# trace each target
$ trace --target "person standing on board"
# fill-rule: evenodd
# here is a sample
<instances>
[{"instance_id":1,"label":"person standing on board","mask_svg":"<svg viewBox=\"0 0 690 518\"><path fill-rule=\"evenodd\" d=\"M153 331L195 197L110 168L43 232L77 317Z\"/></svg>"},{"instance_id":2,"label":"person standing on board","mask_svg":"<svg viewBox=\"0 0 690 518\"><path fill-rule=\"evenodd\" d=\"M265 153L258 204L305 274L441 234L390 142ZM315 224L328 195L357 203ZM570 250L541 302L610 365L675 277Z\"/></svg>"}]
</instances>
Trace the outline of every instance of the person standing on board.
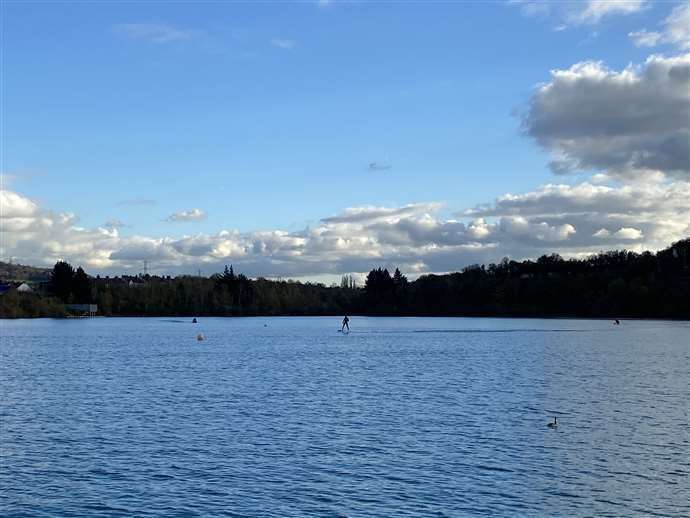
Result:
<instances>
[{"instance_id":1,"label":"person standing on board","mask_svg":"<svg viewBox=\"0 0 690 518\"><path fill-rule=\"evenodd\" d=\"M346 327L348 332L350 331L349 324L349 320L348 316L345 316L342 321L341 333L342 331L343 333Z\"/></svg>"}]
</instances>

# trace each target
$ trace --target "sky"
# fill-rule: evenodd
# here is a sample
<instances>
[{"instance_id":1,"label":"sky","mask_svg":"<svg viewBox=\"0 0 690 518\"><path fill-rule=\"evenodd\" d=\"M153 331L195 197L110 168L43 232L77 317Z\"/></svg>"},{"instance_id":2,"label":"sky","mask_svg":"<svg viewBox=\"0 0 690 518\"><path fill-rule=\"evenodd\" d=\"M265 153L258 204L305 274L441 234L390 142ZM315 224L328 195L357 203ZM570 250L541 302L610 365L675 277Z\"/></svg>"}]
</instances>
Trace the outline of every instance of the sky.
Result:
<instances>
[{"instance_id":1,"label":"sky","mask_svg":"<svg viewBox=\"0 0 690 518\"><path fill-rule=\"evenodd\" d=\"M399 267L410 276L459 270L470 264L529 258L552 252L576 258L608 249L656 250L690 234L690 2L617 1L398 2L333 0L296 2L2 2L2 112L0 216L0 259L44 267L64 259L92 274L140 273L146 260L149 271L162 274L215 273L228 264L249 275L331 282L348 273L360 278L374 266Z\"/></svg>"}]
</instances>

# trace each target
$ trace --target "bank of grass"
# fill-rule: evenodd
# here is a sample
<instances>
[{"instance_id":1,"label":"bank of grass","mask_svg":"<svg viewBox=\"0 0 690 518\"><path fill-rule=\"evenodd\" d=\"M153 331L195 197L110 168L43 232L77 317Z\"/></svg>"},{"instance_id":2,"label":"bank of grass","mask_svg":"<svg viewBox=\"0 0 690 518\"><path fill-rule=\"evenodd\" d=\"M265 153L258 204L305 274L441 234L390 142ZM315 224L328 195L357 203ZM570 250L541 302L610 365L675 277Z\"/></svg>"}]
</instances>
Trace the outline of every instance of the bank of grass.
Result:
<instances>
[{"instance_id":1,"label":"bank of grass","mask_svg":"<svg viewBox=\"0 0 690 518\"><path fill-rule=\"evenodd\" d=\"M67 316L64 305L60 300L54 297L44 296L31 293L23 293L12 291L0 296L0 318L27 318L50 317L63 317Z\"/></svg>"}]
</instances>

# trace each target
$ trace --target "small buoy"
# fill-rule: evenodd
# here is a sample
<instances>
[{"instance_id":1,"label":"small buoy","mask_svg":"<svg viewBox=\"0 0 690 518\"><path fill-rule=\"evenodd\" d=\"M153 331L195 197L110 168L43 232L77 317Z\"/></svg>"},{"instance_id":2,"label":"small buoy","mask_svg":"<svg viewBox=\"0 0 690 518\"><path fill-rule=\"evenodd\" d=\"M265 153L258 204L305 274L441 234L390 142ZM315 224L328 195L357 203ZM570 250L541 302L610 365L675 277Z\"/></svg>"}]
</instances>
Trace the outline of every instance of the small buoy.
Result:
<instances>
[{"instance_id":1,"label":"small buoy","mask_svg":"<svg viewBox=\"0 0 690 518\"><path fill-rule=\"evenodd\" d=\"M201 333L200 332L197 336L197 341L201 341L205 340L205 338L203 334Z\"/></svg>"}]
</instances>

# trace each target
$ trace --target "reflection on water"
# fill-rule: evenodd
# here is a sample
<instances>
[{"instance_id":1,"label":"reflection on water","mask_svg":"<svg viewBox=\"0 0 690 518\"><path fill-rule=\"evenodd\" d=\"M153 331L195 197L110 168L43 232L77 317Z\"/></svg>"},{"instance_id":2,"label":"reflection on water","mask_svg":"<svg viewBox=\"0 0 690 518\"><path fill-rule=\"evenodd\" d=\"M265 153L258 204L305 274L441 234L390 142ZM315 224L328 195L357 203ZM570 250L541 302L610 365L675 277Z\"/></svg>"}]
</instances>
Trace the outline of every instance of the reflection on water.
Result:
<instances>
[{"instance_id":1,"label":"reflection on water","mask_svg":"<svg viewBox=\"0 0 690 518\"><path fill-rule=\"evenodd\" d=\"M690 515L688 405L690 394L690 327L688 323L633 321L614 327L607 321L561 320L351 318L352 334L338 333L340 318L298 318L201 319L197 325L175 319L118 319L6 321L0 323L1 424L0 509L2 516L259 516L550 515L573 516ZM558 429L545 426L558 415Z\"/></svg>"}]
</instances>

